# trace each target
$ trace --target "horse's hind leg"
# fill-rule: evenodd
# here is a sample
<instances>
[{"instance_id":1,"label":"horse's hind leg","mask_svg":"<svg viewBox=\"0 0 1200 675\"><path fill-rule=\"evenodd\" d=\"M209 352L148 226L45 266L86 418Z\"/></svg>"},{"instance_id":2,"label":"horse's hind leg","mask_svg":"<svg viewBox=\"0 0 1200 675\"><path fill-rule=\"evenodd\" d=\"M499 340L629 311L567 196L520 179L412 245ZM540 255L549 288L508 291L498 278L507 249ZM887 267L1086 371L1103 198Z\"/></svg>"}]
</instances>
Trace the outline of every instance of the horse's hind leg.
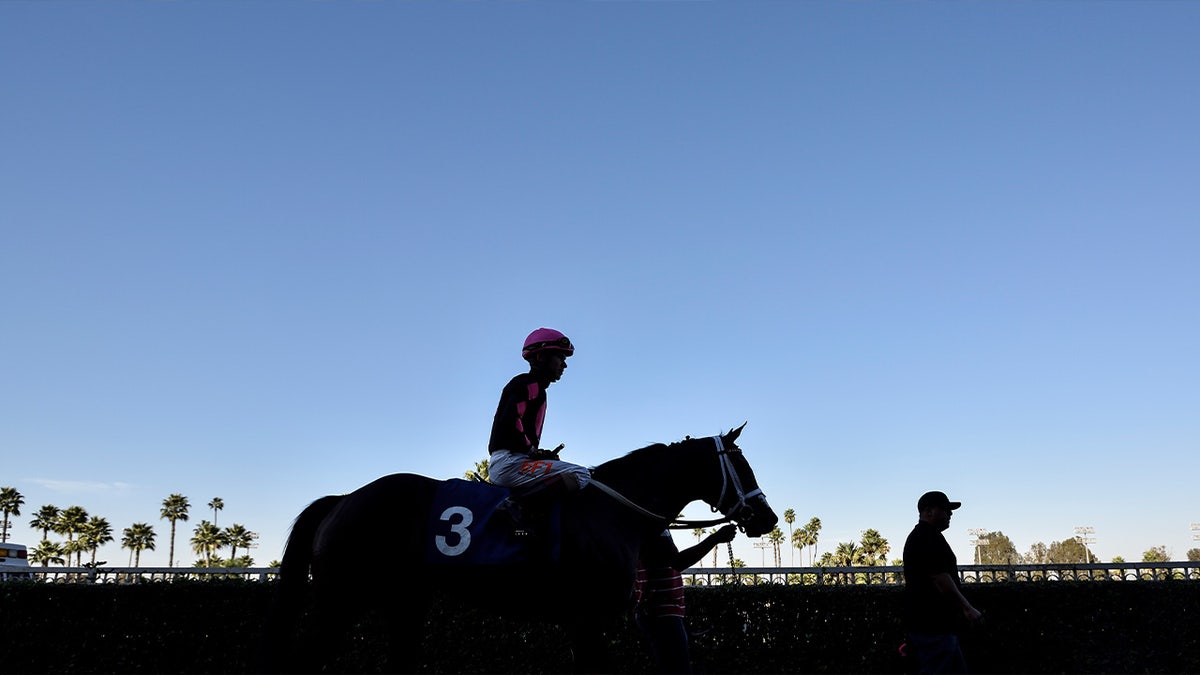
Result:
<instances>
[{"instance_id":1,"label":"horse's hind leg","mask_svg":"<svg viewBox=\"0 0 1200 675\"><path fill-rule=\"evenodd\" d=\"M316 579L314 585L314 605L310 618L311 624L305 638L300 645L301 659L308 666L305 672L345 672L361 670L362 654L354 653L352 635L355 623L363 618L364 610L355 601L356 596L352 590L330 579Z\"/></svg>"},{"instance_id":2,"label":"horse's hind leg","mask_svg":"<svg viewBox=\"0 0 1200 675\"><path fill-rule=\"evenodd\" d=\"M572 645L573 671L579 673L599 673L614 672L613 663L608 647L608 642L603 627L591 622L585 622L566 627Z\"/></svg>"},{"instance_id":3,"label":"horse's hind leg","mask_svg":"<svg viewBox=\"0 0 1200 675\"><path fill-rule=\"evenodd\" d=\"M386 604L382 612L388 636L384 671L396 673L413 673L422 669L423 641L427 617L431 604L431 597L427 594L411 588L403 592L393 591L386 599Z\"/></svg>"}]
</instances>

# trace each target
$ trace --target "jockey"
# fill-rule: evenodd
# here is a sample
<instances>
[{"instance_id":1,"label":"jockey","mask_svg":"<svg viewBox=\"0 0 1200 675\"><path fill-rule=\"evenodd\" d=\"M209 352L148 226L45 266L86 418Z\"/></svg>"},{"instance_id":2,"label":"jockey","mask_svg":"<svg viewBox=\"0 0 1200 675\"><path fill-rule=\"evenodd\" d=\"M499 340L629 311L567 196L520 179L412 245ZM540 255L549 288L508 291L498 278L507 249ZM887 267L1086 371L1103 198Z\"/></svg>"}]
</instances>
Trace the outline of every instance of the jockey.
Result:
<instances>
[{"instance_id":1,"label":"jockey","mask_svg":"<svg viewBox=\"0 0 1200 675\"><path fill-rule=\"evenodd\" d=\"M532 492L546 491L551 494L582 489L590 481L590 473L586 467L559 460L558 455L562 445L552 451L539 448L547 401L546 390L550 384L559 380L567 367L566 358L574 354L574 347L568 338L559 331L548 328L540 328L529 334L524 343L521 356L530 364L529 372L517 375L503 389L493 422L489 444L489 477L494 484L512 488L533 488Z\"/></svg>"}]
</instances>

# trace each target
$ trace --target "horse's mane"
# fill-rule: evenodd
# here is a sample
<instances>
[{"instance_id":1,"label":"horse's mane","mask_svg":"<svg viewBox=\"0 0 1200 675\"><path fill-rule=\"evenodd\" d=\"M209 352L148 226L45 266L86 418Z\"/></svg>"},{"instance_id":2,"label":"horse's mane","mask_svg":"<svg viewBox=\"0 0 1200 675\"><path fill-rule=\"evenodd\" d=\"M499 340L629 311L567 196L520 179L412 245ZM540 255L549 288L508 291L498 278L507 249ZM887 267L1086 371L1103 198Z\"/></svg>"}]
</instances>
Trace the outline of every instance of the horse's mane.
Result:
<instances>
[{"instance_id":1,"label":"horse's mane","mask_svg":"<svg viewBox=\"0 0 1200 675\"><path fill-rule=\"evenodd\" d=\"M611 473L624 474L630 465L637 465L649 461L651 457L670 449L676 448L682 445L697 440L689 437L681 441L677 441L670 444L656 443L633 450L624 455L605 462L595 467L594 472L598 478Z\"/></svg>"}]
</instances>

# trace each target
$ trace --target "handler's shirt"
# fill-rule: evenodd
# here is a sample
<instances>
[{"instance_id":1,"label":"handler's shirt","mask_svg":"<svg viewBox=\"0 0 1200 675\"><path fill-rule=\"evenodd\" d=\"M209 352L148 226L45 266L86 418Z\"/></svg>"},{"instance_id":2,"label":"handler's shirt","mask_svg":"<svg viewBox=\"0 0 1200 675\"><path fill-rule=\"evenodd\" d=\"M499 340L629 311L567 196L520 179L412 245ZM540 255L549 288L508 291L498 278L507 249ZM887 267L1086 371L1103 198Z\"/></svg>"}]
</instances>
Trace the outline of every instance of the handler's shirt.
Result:
<instances>
[{"instance_id":1,"label":"handler's shirt","mask_svg":"<svg viewBox=\"0 0 1200 675\"><path fill-rule=\"evenodd\" d=\"M903 550L905 617L905 627L912 631L932 633L954 633L959 622L955 610L955 601L939 592L933 582L932 576L939 573L948 573L956 585L961 586L958 576L956 556L940 531L930 523L918 522L908 537Z\"/></svg>"},{"instance_id":2,"label":"handler's shirt","mask_svg":"<svg viewBox=\"0 0 1200 675\"><path fill-rule=\"evenodd\" d=\"M680 572L672 567L678 551L668 530L664 530L661 535L644 543L635 578L635 605L640 605L647 615L654 617L684 617L685 611L684 584Z\"/></svg>"},{"instance_id":3,"label":"handler's shirt","mask_svg":"<svg viewBox=\"0 0 1200 675\"><path fill-rule=\"evenodd\" d=\"M546 392L547 382L540 381L533 373L523 373L513 378L503 389L494 418L488 448L489 452L503 449L511 452L524 453L539 448L547 401Z\"/></svg>"}]
</instances>

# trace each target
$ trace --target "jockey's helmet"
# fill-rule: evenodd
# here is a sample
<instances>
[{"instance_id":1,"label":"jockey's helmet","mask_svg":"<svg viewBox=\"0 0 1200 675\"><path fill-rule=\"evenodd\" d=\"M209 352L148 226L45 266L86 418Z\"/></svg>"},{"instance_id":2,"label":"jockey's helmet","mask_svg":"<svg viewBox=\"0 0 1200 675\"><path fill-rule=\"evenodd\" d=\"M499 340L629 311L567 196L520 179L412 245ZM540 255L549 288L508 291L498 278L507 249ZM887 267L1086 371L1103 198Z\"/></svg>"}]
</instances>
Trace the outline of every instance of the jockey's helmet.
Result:
<instances>
[{"instance_id":1,"label":"jockey's helmet","mask_svg":"<svg viewBox=\"0 0 1200 675\"><path fill-rule=\"evenodd\" d=\"M536 353L548 350L555 350L564 352L564 356L571 356L574 352L574 348L570 340L562 333L554 329L543 327L531 332L526 339L522 351L522 357L527 360L531 360Z\"/></svg>"}]
</instances>

